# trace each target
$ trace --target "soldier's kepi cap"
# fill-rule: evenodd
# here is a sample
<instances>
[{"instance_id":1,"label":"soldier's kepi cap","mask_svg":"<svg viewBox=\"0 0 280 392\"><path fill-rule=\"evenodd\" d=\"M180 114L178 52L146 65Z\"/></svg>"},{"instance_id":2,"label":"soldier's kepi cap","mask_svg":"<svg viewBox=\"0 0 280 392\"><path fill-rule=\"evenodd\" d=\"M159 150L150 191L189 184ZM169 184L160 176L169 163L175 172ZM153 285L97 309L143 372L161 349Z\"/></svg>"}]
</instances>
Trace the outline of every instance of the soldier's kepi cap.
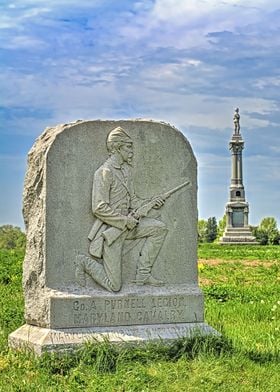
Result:
<instances>
[{"instance_id":1,"label":"soldier's kepi cap","mask_svg":"<svg viewBox=\"0 0 280 392\"><path fill-rule=\"evenodd\" d=\"M133 142L130 136L125 132L123 128L119 126L111 131L108 135L107 138L107 143L116 142L128 143L132 143Z\"/></svg>"}]
</instances>

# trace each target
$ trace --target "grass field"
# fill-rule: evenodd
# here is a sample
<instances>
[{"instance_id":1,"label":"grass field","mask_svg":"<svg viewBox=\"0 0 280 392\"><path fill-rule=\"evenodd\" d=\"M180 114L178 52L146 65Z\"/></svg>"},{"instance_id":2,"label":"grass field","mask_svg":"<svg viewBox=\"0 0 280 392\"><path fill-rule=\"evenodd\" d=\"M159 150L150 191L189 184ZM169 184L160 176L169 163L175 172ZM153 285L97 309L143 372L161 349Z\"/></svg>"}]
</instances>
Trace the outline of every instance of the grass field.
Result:
<instances>
[{"instance_id":1,"label":"grass field","mask_svg":"<svg viewBox=\"0 0 280 392\"><path fill-rule=\"evenodd\" d=\"M23 324L23 302L21 286L21 265L23 257L23 252L0 250L0 391L101 391L155 391L224 391L229 392L255 391L276 392L280 390L280 246L258 247L238 247L207 244L199 247L199 266L200 283L205 295L205 313L207 322L222 333L222 338L181 340L168 347L160 345L148 345L145 349L137 348L121 348L104 343L98 346L88 345L72 356L61 356L47 355L36 359L31 353L18 353L7 349L7 335Z\"/></svg>"},{"instance_id":2,"label":"grass field","mask_svg":"<svg viewBox=\"0 0 280 392\"><path fill-rule=\"evenodd\" d=\"M234 245L222 245L214 243L204 243L199 245L198 251L198 255L199 259L212 259L235 260L257 260L261 261L280 260L280 247L271 245L264 246L258 245L251 246L247 245L240 245L242 246Z\"/></svg>"}]
</instances>

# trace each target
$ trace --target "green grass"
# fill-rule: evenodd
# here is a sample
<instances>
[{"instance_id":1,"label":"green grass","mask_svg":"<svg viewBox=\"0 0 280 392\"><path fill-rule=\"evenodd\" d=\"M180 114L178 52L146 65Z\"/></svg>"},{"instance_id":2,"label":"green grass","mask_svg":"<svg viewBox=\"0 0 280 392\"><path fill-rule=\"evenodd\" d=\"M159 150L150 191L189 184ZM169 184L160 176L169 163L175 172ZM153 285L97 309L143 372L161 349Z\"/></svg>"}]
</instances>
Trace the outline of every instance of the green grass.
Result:
<instances>
[{"instance_id":1,"label":"green grass","mask_svg":"<svg viewBox=\"0 0 280 392\"><path fill-rule=\"evenodd\" d=\"M266 246L256 245L252 246L246 245L222 245L214 243L203 243L199 244L198 251L198 257L201 259L212 259L235 260L262 260L267 261L276 260L280 261L280 245L272 245Z\"/></svg>"},{"instance_id":2,"label":"green grass","mask_svg":"<svg viewBox=\"0 0 280 392\"><path fill-rule=\"evenodd\" d=\"M280 391L279 380L280 358L280 295L279 252L277 247L227 247L215 245L203 245L199 250L201 259L212 259L199 262L200 282L205 294L205 310L207 322L222 333L222 337L205 339L199 337L192 339L181 339L168 346L160 344L150 344L144 347L127 347L113 346L105 342L100 345L88 344L73 355L45 355L40 358L34 357L31 353L15 352L7 348L7 335L23 324L23 301L21 287L21 265L23 253L14 251L0 251L0 391L48 391L52 392L59 391L116 391L120 392L161 391L214 391L236 392L255 391L275 392ZM270 251L273 256L265 258L262 250L256 258L258 248ZM231 260L229 252L233 252Z\"/></svg>"},{"instance_id":3,"label":"green grass","mask_svg":"<svg viewBox=\"0 0 280 392\"><path fill-rule=\"evenodd\" d=\"M10 250L0 249L0 353L7 350L7 335L19 326L24 323L23 313L23 309L22 280L22 263L24 255L23 251ZM0 370L1 368L1 358L0 360Z\"/></svg>"}]
</instances>

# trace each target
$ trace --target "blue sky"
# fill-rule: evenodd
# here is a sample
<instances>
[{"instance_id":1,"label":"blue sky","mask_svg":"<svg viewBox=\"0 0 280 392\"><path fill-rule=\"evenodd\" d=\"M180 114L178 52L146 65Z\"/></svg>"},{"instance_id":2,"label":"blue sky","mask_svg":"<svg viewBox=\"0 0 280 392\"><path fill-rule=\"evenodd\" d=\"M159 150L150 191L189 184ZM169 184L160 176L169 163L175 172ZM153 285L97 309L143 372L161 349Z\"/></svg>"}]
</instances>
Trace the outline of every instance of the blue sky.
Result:
<instances>
[{"instance_id":1,"label":"blue sky","mask_svg":"<svg viewBox=\"0 0 280 392\"><path fill-rule=\"evenodd\" d=\"M21 212L21 200L27 153L36 139L46 127L81 119L107 119L148 118L169 122L184 132L191 144L198 160L199 178L199 218L222 217L228 197L231 161L228 146L233 127L232 117L235 108L240 106L242 135L245 141L244 160L244 181L247 199L250 205L250 224L258 224L264 216L275 216L280 224L280 149L279 136L280 114L280 5L278 0L210 0L121 0L117 1L109 0L28 0L0 1L0 118L0 224L10 223L23 227Z\"/></svg>"}]
</instances>

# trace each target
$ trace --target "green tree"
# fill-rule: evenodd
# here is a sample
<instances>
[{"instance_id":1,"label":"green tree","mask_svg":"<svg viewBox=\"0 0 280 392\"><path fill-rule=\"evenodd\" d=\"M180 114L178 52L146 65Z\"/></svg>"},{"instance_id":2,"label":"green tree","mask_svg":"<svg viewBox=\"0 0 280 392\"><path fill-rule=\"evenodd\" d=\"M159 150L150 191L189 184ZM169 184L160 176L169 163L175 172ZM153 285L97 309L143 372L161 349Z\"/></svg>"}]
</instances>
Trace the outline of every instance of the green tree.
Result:
<instances>
[{"instance_id":1,"label":"green tree","mask_svg":"<svg viewBox=\"0 0 280 392\"><path fill-rule=\"evenodd\" d=\"M259 240L261 244L269 244L274 245L279 244L280 236L279 229L278 231L276 219L273 217L266 217L264 218L263 218L256 232L256 236L258 240Z\"/></svg>"},{"instance_id":2,"label":"green tree","mask_svg":"<svg viewBox=\"0 0 280 392\"><path fill-rule=\"evenodd\" d=\"M210 243L211 242L213 242L217 237L217 230L218 230L217 226L217 222L215 217L211 217L207 219L206 236L206 241Z\"/></svg>"},{"instance_id":3,"label":"green tree","mask_svg":"<svg viewBox=\"0 0 280 392\"><path fill-rule=\"evenodd\" d=\"M226 215L225 213L221 220L219 220L218 224L217 233L217 238L215 239L219 240L222 237L225 230L226 224Z\"/></svg>"},{"instance_id":4,"label":"green tree","mask_svg":"<svg viewBox=\"0 0 280 392\"><path fill-rule=\"evenodd\" d=\"M260 244L261 245L268 245L268 236L267 232L264 231L259 229L258 227L254 233L253 231L253 235L257 238L256 239Z\"/></svg>"},{"instance_id":5,"label":"green tree","mask_svg":"<svg viewBox=\"0 0 280 392\"><path fill-rule=\"evenodd\" d=\"M206 237L207 221L205 220L202 219L198 220L198 241L201 242L206 242Z\"/></svg>"},{"instance_id":6,"label":"green tree","mask_svg":"<svg viewBox=\"0 0 280 392\"><path fill-rule=\"evenodd\" d=\"M25 248L26 240L26 235L22 232L20 228L12 225L4 225L0 227L0 248L11 249L23 249Z\"/></svg>"}]
</instances>

